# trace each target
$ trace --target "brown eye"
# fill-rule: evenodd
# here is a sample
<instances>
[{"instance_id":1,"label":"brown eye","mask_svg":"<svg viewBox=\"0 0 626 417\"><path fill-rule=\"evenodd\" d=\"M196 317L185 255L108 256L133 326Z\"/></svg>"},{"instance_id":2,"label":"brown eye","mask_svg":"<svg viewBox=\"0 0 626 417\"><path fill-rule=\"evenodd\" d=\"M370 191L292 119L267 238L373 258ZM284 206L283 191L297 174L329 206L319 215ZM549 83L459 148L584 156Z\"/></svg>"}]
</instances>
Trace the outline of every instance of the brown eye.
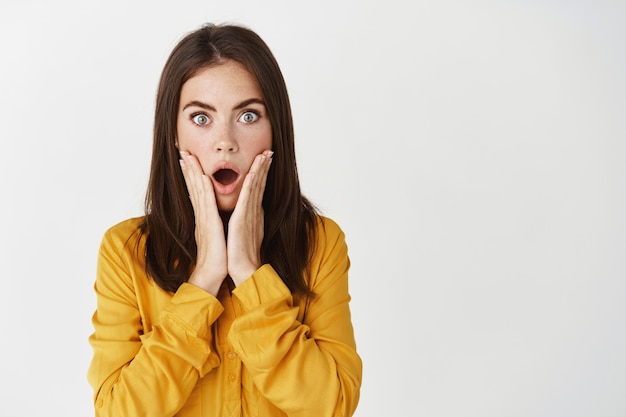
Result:
<instances>
[{"instance_id":1,"label":"brown eye","mask_svg":"<svg viewBox=\"0 0 626 417\"><path fill-rule=\"evenodd\" d=\"M209 117L203 114L195 114L197 115L193 115L192 118L193 122L198 125L205 125L209 123Z\"/></svg>"}]
</instances>

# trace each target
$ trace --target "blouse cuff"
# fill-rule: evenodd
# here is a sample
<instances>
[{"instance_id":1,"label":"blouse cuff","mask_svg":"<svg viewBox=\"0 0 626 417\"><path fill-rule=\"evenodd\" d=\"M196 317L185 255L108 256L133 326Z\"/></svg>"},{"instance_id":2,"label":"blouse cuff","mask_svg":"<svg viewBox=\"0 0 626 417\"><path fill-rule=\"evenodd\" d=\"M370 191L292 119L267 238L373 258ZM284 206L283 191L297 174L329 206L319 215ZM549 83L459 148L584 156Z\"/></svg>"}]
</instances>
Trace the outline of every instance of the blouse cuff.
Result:
<instances>
[{"instance_id":1,"label":"blouse cuff","mask_svg":"<svg viewBox=\"0 0 626 417\"><path fill-rule=\"evenodd\" d=\"M211 294L191 284L185 282L179 288L172 298L169 307L163 311L197 337L205 338L210 335L210 329L213 322L215 322L224 310L224 308L218 300Z\"/></svg>"},{"instance_id":2,"label":"blouse cuff","mask_svg":"<svg viewBox=\"0 0 626 417\"><path fill-rule=\"evenodd\" d=\"M283 298L290 297L291 293L289 289L278 275L271 265L265 263L247 279L233 290L233 295L239 302L244 311L248 312L261 305Z\"/></svg>"}]
</instances>

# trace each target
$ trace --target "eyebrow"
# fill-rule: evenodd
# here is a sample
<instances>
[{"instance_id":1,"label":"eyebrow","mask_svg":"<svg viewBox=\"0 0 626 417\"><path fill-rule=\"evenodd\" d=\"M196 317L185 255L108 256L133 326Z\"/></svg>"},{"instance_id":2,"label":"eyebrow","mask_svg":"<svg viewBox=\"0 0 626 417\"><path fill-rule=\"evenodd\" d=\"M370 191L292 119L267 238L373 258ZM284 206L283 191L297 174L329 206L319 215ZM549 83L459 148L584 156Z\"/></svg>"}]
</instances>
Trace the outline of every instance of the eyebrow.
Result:
<instances>
[{"instance_id":1,"label":"eyebrow","mask_svg":"<svg viewBox=\"0 0 626 417\"><path fill-rule=\"evenodd\" d=\"M193 100L185 105L183 108L183 111L189 107L193 107L193 106L202 108L211 111L216 111L215 107L211 105L197 100ZM252 104L259 104L265 106L264 101L258 98L251 98L246 100L245 100L236 105L233 109L238 110L242 109Z\"/></svg>"}]
</instances>

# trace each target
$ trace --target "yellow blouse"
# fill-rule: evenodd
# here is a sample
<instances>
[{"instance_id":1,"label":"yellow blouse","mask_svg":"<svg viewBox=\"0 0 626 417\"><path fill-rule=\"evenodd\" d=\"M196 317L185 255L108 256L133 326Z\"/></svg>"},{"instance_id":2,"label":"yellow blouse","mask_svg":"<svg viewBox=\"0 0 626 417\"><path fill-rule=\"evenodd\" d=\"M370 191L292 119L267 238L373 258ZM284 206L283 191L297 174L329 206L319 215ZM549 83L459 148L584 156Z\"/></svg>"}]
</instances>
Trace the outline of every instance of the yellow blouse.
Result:
<instances>
[{"instance_id":1,"label":"yellow blouse","mask_svg":"<svg viewBox=\"0 0 626 417\"><path fill-rule=\"evenodd\" d=\"M132 218L112 227L104 235L98 257L97 275L94 288L97 296L97 309L93 316L94 333L88 338L94 353L88 372L88 379L93 388L96 416L124 417L199 416L273 416L352 416L358 404L362 374L362 364L356 349L349 305L348 278L349 261L344 234L335 222L322 216L316 252L311 267L311 287L318 297L308 300L295 298L271 266L263 265L241 285L233 289L225 283L216 297L186 282L174 293L166 292L147 277L143 257L145 238L138 240L138 228L143 218Z\"/></svg>"}]
</instances>

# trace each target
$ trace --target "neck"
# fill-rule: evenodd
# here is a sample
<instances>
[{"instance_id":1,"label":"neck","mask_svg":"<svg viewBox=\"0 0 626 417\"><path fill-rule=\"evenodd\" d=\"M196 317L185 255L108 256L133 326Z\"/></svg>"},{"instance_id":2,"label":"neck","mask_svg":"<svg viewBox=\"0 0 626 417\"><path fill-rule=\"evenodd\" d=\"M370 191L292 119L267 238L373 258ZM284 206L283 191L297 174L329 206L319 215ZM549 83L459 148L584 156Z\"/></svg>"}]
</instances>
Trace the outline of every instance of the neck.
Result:
<instances>
[{"instance_id":1,"label":"neck","mask_svg":"<svg viewBox=\"0 0 626 417\"><path fill-rule=\"evenodd\" d=\"M222 220L224 227L224 231L226 237L228 233L228 226L229 220L232 214L232 211L220 211L219 213Z\"/></svg>"}]
</instances>

